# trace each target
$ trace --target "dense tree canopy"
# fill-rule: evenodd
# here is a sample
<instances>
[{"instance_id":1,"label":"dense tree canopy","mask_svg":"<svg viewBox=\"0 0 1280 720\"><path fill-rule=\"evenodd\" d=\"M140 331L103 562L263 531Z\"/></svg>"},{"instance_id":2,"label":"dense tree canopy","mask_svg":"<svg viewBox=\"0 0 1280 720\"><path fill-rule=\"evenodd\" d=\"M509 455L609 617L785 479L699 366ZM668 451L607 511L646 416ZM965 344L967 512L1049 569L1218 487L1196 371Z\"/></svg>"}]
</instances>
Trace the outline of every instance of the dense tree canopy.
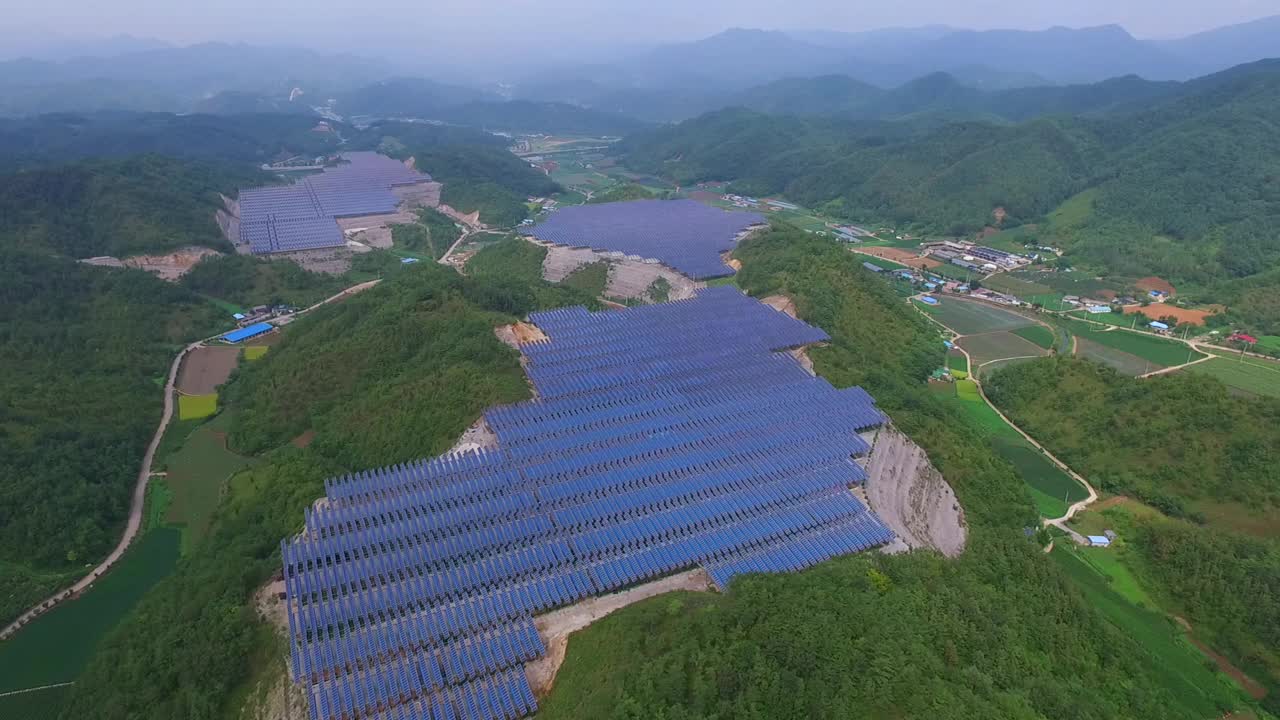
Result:
<instances>
[{"instance_id":1,"label":"dense tree canopy","mask_svg":"<svg viewBox=\"0 0 1280 720\"><path fill-rule=\"evenodd\" d=\"M1218 382L1200 375L1181 373L1140 380L1122 376L1110 368L1072 358L1053 358L1010 366L985 381L987 395L1023 428L1107 491L1134 495L1173 515L1192 515L1197 501L1233 502L1248 507L1274 508L1280 505L1280 476L1274 469L1280 462L1280 402L1267 398L1244 399L1228 393Z\"/></svg>"},{"instance_id":2,"label":"dense tree canopy","mask_svg":"<svg viewBox=\"0 0 1280 720\"><path fill-rule=\"evenodd\" d=\"M1166 97L1098 118L1044 117L1016 124L974 122L926 123L870 123L819 117L770 116L743 110L725 110L627 138L619 146L629 167L670 177L681 184L706 180L729 180L739 192L756 195L776 194L841 217L866 221L886 220L934 233L968 233L996 223L995 208L1003 208L1005 226L1039 223L1029 237L1064 247L1073 261L1101 272L1138 277L1156 274L1182 284L1215 285L1213 295L1239 298L1255 285L1235 286L1244 278L1265 278L1280 256L1280 141L1273 129L1280 120L1280 65L1264 64L1199 80ZM1241 315L1265 333L1280 331L1280 317L1262 318L1256 309L1261 296L1248 295ZM1273 277L1265 285L1274 293Z\"/></svg>"},{"instance_id":3,"label":"dense tree canopy","mask_svg":"<svg viewBox=\"0 0 1280 720\"><path fill-rule=\"evenodd\" d=\"M142 453L160 417L162 398L157 382L165 376L178 345L217 330L217 310L191 292L139 270L100 268L0 246L0 364L6 369L0 376L0 560L40 569L74 569L105 554L114 543L124 521ZM8 618L36 599L20 586L0 599L0 618Z\"/></svg>"},{"instance_id":4,"label":"dense tree canopy","mask_svg":"<svg viewBox=\"0 0 1280 720\"><path fill-rule=\"evenodd\" d=\"M263 182L263 176L256 170L179 160L155 155L107 161L88 161L59 167L0 176L0 245L40 248L76 258L166 251L191 244L226 250L231 249L215 221L214 212L224 205L219 193L233 195L238 185Z\"/></svg>"},{"instance_id":5,"label":"dense tree canopy","mask_svg":"<svg viewBox=\"0 0 1280 720\"><path fill-rule=\"evenodd\" d=\"M488 224L503 227L515 225L528 216L529 210L525 203L525 197L550 195L561 190L559 185L504 149L483 146L455 145L413 151L416 166L444 184L441 201L464 213L480 211L480 220Z\"/></svg>"}]
</instances>

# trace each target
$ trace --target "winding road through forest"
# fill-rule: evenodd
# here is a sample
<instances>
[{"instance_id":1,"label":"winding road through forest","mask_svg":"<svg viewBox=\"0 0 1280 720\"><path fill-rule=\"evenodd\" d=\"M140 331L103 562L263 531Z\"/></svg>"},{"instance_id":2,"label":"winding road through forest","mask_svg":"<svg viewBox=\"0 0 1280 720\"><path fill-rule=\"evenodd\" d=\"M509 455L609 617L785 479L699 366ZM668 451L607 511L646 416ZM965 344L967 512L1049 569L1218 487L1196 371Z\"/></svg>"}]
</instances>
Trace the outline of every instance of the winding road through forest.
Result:
<instances>
[{"instance_id":1,"label":"winding road through forest","mask_svg":"<svg viewBox=\"0 0 1280 720\"><path fill-rule=\"evenodd\" d=\"M29 609L0 631L0 642L13 635L28 623L55 607L61 602L75 597L90 586L121 559L141 530L148 484L153 474L151 470L155 454L171 419L176 402L175 387L182 361L188 353L220 337L223 332L188 344L176 356L171 364L164 389L162 417L143 455L125 528L115 548L96 566L72 585L57 592ZM371 280L350 287L309 307L278 318L277 324L286 324L298 316L330 303L340 300L377 285L381 280Z\"/></svg>"}]
</instances>

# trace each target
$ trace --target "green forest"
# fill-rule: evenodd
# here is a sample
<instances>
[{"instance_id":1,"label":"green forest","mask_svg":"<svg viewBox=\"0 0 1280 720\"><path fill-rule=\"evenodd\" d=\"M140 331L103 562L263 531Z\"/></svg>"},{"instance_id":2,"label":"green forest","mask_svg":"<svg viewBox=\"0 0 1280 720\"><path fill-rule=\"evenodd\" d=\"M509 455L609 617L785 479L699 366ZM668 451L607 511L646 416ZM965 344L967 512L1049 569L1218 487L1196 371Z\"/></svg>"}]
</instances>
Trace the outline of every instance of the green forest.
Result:
<instances>
[{"instance_id":1,"label":"green forest","mask_svg":"<svg viewBox=\"0 0 1280 720\"><path fill-rule=\"evenodd\" d=\"M465 214L480 211L480 221L496 227L513 227L528 216L529 210L525 203L526 197L551 195L562 190L559 185L504 149L483 146L455 145L413 151L416 167L444 184L440 201Z\"/></svg>"},{"instance_id":2,"label":"green forest","mask_svg":"<svg viewBox=\"0 0 1280 720\"><path fill-rule=\"evenodd\" d=\"M237 186L266 183L266 176L254 169L181 160L157 155L147 155L118 160L94 160L46 169L26 171L0 177L0 245L41 249L76 258L106 255L121 256L149 252L163 252L192 244L227 251L232 249L216 224L213 213L224 205L219 193L234 195Z\"/></svg>"},{"instance_id":3,"label":"green forest","mask_svg":"<svg viewBox=\"0 0 1280 720\"><path fill-rule=\"evenodd\" d=\"M43 596L61 577L105 555L119 538L143 451L161 415L161 386L179 346L220 329L221 312L193 293L139 270L102 268L0 246L0 365L6 369L0 379L0 566L13 566L0 583L0 619L11 618Z\"/></svg>"},{"instance_id":4,"label":"green forest","mask_svg":"<svg viewBox=\"0 0 1280 720\"><path fill-rule=\"evenodd\" d=\"M1222 652L1272 690L1269 708L1280 709L1280 600L1280 543L1276 539L1275 513L1280 505L1280 477L1274 470L1280 459L1280 400L1236 397L1211 378L1182 373L1141 380L1120 376L1111 369L1081 360L1054 358L1015 365L994 374L984 385L990 399L1067 463L1090 478L1102 490L1135 498L1175 519L1106 514L1109 521L1117 523L1137 555L1125 555L1149 587L1156 588ZM1262 537L1247 536L1246 529Z\"/></svg>"},{"instance_id":5,"label":"green forest","mask_svg":"<svg viewBox=\"0 0 1280 720\"><path fill-rule=\"evenodd\" d=\"M1104 491L1134 496L1170 515L1201 519L1195 505L1208 500L1262 510L1280 508L1280 476L1274 469L1280 462L1280 401L1269 398L1242 398L1229 393L1217 380L1184 372L1140 380L1122 376L1110 368L1085 361L1062 357L1012 365L983 382L986 395L1018 424Z\"/></svg>"},{"instance_id":6,"label":"green forest","mask_svg":"<svg viewBox=\"0 0 1280 720\"><path fill-rule=\"evenodd\" d=\"M1280 66L1264 63L1197 80L1178 93L1097 117L1045 116L1017 124L968 121L946 123L866 122L827 117L776 116L733 108L626 138L617 146L626 164L634 170L662 175L682 184L708 180L733 180L732 190L751 195L779 195L838 217L867 222L890 221L921 233L968 234L999 223L995 210L1002 209L1004 227L1035 224L1027 238L1063 247L1072 263L1110 274L1134 277L1157 275L1192 288L1205 299L1240 305L1235 317L1266 335L1280 328L1280 313L1275 313L1276 262L1280 261L1280 140L1271 129L1280 119Z\"/></svg>"}]
</instances>

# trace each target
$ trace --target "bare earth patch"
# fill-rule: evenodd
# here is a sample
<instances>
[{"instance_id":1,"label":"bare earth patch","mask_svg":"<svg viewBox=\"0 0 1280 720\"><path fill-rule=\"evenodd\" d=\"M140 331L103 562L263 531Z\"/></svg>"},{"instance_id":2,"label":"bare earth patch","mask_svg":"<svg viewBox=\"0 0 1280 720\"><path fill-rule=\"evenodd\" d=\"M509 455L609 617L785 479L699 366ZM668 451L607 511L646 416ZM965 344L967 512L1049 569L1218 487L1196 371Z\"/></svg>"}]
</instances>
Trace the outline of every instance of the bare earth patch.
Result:
<instances>
[{"instance_id":1,"label":"bare earth patch","mask_svg":"<svg viewBox=\"0 0 1280 720\"><path fill-rule=\"evenodd\" d=\"M310 446L314 440L317 432L313 429L308 429L290 441L293 446L300 449L304 449Z\"/></svg>"},{"instance_id":2,"label":"bare earth patch","mask_svg":"<svg viewBox=\"0 0 1280 720\"><path fill-rule=\"evenodd\" d=\"M240 348L223 346L203 346L187 353L182 363L176 388L186 395L205 395L215 392L218 386L226 382L238 362Z\"/></svg>"},{"instance_id":3,"label":"bare earth patch","mask_svg":"<svg viewBox=\"0 0 1280 720\"><path fill-rule=\"evenodd\" d=\"M86 264L110 267L127 267L145 270L154 274L167 281L175 282L204 257L221 254L207 247L188 246L166 254L128 256L122 260L108 256L90 258L80 261Z\"/></svg>"},{"instance_id":4,"label":"bare earth patch","mask_svg":"<svg viewBox=\"0 0 1280 720\"><path fill-rule=\"evenodd\" d=\"M534 618L534 622L547 649L546 656L526 664L525 669L533 692L538 697L545 697L551 689L557 672L564 660L569 636L617 610L650 597L674 591L708 591L711 587L709 578L703 570L697 569L641 585L624 591L590 599Z\"/></svg>"},{"instance_id":5,"label":"bare earth patch","mask_svg":"<svg viewBox=\"0 0 1280 720\"><path fill-rule=\"evenodd\" d=\"M1184 308L1162 303L1154 303L1148 306L1126 306L1124 310L1125 314L1132 314L1139 313L1152 320L1157 320L1161 318L1171 316L1177 319L1178 323L1187 323L1204 326L1206 318L1213 314L1209 311Z\"/></svg>"},{"instance_id":6,"label":"bare earth patch","mask_svg":"<svg viewBox=\"0 0 1280 720\"><path fill-rule=\"evenodd\" d=\"M793 318L797 318L797 312L794 301L788 296L784 295L774 295L762 299L763 303Z\"/></svg>"},{"instance_id":7,"label":"bare earth patch","mask_svg":"<svg viewBox=\"0 0 1280 720\"><path fill-rule=\"evenodd\" d=\"M942 262L932 258L922 257L916 253L905 249L888 247L858 247L853 252L877 258L880 258L911 267L925 269L941 266Z\"/></svg>"},{"instance_id":8,"label":"bare earth patch","mask_svg":"<svg viewBox=\"0 0 1280 720\"><path fill-rule=\"evenodd\" d=\"M939 472L932 466L923 450L895 428L887 425L878 434L867 468L866 492L871 509L911 548L932 547L948 557L958 556L963 550L968 532L963 511L952 489Z\"/></svg>"}]
</instances>

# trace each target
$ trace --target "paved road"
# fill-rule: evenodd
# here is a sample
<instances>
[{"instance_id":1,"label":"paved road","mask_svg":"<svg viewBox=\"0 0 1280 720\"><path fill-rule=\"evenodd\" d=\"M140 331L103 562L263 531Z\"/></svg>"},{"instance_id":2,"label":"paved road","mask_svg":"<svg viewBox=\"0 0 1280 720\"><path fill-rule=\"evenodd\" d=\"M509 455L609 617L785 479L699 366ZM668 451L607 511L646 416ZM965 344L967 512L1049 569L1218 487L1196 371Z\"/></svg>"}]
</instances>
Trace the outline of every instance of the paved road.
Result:
<instances>
[{"instance_id":1,"label":"paved road","mask_svg":"<svg viewBox=\"0 0 1280 720\"><path fill-rule=\"evenodd\" d=\"M53 607L54 603L71 598L86 589L119 560L139 533L143 516L147 486L152 475L151 469L155 454L172 416L175 403L175 384L182 360L189 352L223 335L219 334L190 343L178 353L171 365L164 390L164 405L162 417L145 451L132 497L126 528L116 546L102 562L74 584L56 593L28 610L0 631L0 640L6 639L26 624ZM355 285L298 312L277 318L277 322L286 323L297 316L375 286L381 280L373 280Z\"/></svg>"}]
</instances>

